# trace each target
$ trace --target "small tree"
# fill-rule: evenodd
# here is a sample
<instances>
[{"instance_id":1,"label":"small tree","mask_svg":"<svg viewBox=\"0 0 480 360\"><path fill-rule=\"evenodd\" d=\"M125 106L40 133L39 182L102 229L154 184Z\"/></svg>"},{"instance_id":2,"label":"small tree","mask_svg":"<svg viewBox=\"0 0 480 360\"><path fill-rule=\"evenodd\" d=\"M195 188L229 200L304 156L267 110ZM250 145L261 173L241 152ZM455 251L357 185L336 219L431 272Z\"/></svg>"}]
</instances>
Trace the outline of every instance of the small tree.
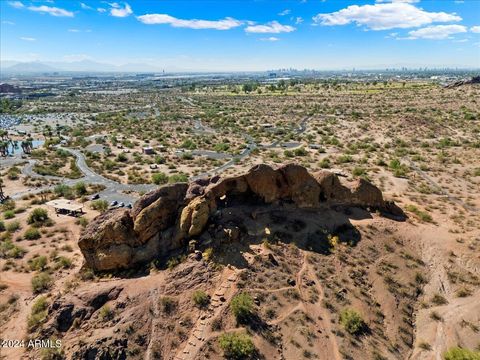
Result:
<instances>
[{"instance_id":1,"label":"small tree","mask_svg":"<svg viewBox=\"0 0 480 360\"><path fill-rule=\"evenodd\" d=\"M194 292L192 298L195 304L199 307L203 308L207 307L210 302L210 300L209 296L205 292L201 290L198 290Z\"/></svg>"},{"instance_id":2,"label":"small tree","mask_svg":"<svg viewBox=\"0 0 480 360\"><path fill-rule=\"evenodd\" d=\"M453 347L443 354L444 359L447 360L479 360L480 358L480 352L462 348L460 347Z\"/></svg>"},{"instance_id":3,"label":"small tree","mask_svg":"<svg viewBox=\"0 0 480 360\"><path fill-rule=\"evenodd\" d=\"M240 293L233 298L230 305L233 313L236 319L240 323L246 323L252 318L255 313L253 300L249 294L245 293Z\"/></svg>"},{"instance_id":4,"label":"small tree","mask_svg":"<svg viewBox=\"0 0 480 360\"><path fill-rule=\"evenodd\" d=\"M254 355L256 350L252 340L247 334L243 333L225 333L220 336L219 343L220 346L224 352L225 357L231 359L246 359L250 358Z\"/></svg>"},{"instance_id":5,"label":"small tree","mask_svg":"<svg viewBox=\"0 0 480 360\"><path fill-rule=\"evenodd\" d=\"M41 224L46 222L49 218L47 210L46 210L42 208L35 208L29 215L27 222L29 224Z\"/></svg>"},{"instance_id":6,"label":"small tree","mask_svg":"<svg viewBox=\"0 0 480 360\"><path fill-rule=\"evenodd\" d=\"M362 333L366 328L366 324L359 313L352 309L346 309L341 312L340 317L340 323L345 329L349 333L353 335L358 335Z\"/></svg>"}]
</instances>

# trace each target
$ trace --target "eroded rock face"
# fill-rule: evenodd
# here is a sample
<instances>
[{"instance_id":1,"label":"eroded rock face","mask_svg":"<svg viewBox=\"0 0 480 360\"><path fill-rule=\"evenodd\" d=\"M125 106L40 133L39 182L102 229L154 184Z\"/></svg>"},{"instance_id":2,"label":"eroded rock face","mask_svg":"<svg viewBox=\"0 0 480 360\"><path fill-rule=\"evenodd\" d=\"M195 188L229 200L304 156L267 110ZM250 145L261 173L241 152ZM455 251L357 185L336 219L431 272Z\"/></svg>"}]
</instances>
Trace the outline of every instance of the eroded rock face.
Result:
<instances>
[{"instance_id":1,"label":"eroded rock face","mask_svg":"<svg viewBox=\"0 0 480 360\"><path fill-rule=\"evenodd\" d=\"M161 187L138 200L132 210L122 209L113 210L99 216L87 227L79 241L79 245L88 266L96 270L112 270L129 268L182 248L190 238L201 235L208 225L210 217L221 206L233 206L242 202L250 204L260 203L264 204L285 203L301 208L317 208L323 205L342 205L388 209L379 189L361 178L351 183L343 184L335 174L327 171L321 171L311 174L303 167L295 164L288 164L275 169L266 165L257 165L243 175L226 178L215 177L197 180L189 184L180 183Z\"/></svg>"}]
</instances>

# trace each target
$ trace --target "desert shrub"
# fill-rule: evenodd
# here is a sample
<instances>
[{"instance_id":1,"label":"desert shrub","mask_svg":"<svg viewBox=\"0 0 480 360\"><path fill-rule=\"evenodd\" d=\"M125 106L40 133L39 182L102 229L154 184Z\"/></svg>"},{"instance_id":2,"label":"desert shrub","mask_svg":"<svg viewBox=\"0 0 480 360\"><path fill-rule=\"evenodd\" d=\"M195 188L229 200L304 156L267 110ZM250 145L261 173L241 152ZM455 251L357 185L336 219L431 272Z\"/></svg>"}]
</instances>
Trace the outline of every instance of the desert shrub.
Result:
<instances>
[{"instance_id":1,"label":"desert shrub","mask_svg":"<svg viewBox=\"0 0 480 360\"><path fill-rule=\"evenodd\" d=\"M159 303L161 307L162 312L167 314L171 314L177 307L177 301L170 297L166 296L160 298Z\"/></svg>"},{"instance_id":2,"label":"desert shrub","mask_svg":"<svg viewBox=\"0 0 480 360\"><path fill-rule=\"evenodd\" d=\"M443 358L446 360L480 360L480 352L462 348L458 347L453 347L443 354Z\"/></svg>"},{"instance_id":3,"label":"desert shrub","mask_svg":"<svg viewBox=\"0 0 480 360\"><path fill-rule=\"evenodd\" d=\"M37 228L29 227L31 228L27 229L24 235L24 238L28 240L35 240L40 238L42 236Z\"/></svg>"},{"instance_id":4,"label":"desert shrub","mask_svg":"<svg viewBox=\"0 0 480 360\"><path fill-rule=\"evenodd\" d=\"M198 290L193 293L192 298L195 304L199 307L203 308L209 305L210 300L209 296L205 292L201 290Z\"/></svg>"},{"instance_id":5,"label":"desert shrub","mask_svg":"<svg viewBox=\"0 0 480 360\"><path fill-rule=\"evenodd\" d=\"M4 218L7 219L11 219L15 217L15 212L12 210L8 210L4 212Z\"/></svg>"},{"instance_id":6,"label":"desert shrub","mask_svg":"<svg viewBox=\"0 0 480 360\"><path fill-rule=\"evenodd\" d=\"M57 196L61 196L67 198L67 199L71 199L74 197L72 188L65 184L60 184L56 186L55 185L54 192Z\"/></svg>"},{"instance_id":7,"label":"desert shrub","mask_svg":"<svg viewBox=\"0 0 480 360\"><path fill-rule=\"evenodd\" d=\"M169 183L186 182L188 182L188 176L185 174L174 174L169 177Z\"/></svg>"},{"instance_id":8,"label":"desert shrub","mask_svg":"<svg viewBox=\"0 0 480 360\"><path fill-rule=\"evenodd\" d=\"M52 280L49 274L43 272L34 276L31 281L32 289L34 293L40 293L47 290L51 287L53 281Z\"/></svg>"},{"instance_id":9,"label":"desert shrub","mask_svg":"<svg viewBox=\"0 0 480 360\"><path fill-rule=\"evenodd\" d=\"M59 347L49 347L41 349L40 354L40 359L43 360L63 360L65 359L65 355L64 350ZM54 340L50 340L53 341L54 344Z\"/></svg>"},{"instance_id":10,"label":"desert shrub","mask_svg":"<svg viewBox=\"0 0 480 360\"><path fill-rule=\"evenodd\" d=\"M6 224L6 230L9 232L14 232L20 229L20 225L19 221L12 221Z\"/></svg>"},{"instance_id":11,"label":"desert shrub","mask_svg":"<svg viewBox=\"0 0 480 360\"><path fill-rule=\"evenodd\" d=\"M10 259L11 258L22 258L26 252L24 249L12 243L11 239L7 239L5 240L0 242L0 258Z\"/></svg>"},{"instance_id":12,"label":"desert shrub","mask_svg":"<svg viewBox=\"0 0 480 360\"><path fill-rule=\"evenodd\" d=\"M435 294L430 301L436 305L443 305L448 303L448 301L443 296L439 294Z\"/></svg>"},{"instance_id":13,"label":"desert shrub","mask_svg":"<svg viewBox=\"0 0 480 360\"><path fill-rule=\"evenodd\" d=\"M7 199L9 200L5 200L1 205L0 208L2 211L6 211L13 210L15 209L16 205L15 201L11 199Z\"/></svg>"},{"instance_id":14,"label":"desert shrub","mask_svg":"<svg viewBox=\"0 0 480 360\"><path fill-rule=\"evenodd\" d=\"M60 256L56 261L56 267L59 268L68 269L72 267L72 262L70 259L63 256Z\"/></svg>"},{"instance_id":15,"label":"desert shrub","mask_svg":"<svg viewBox=\"0 0 480 360\"><path fill-rule=\"evenodd\" d=\"M107 201L99 199L91 202L90 207L94 210L96 210L102 213L106 211L108 209L109 205Z\"/></svg>"},{"instance_id":16,"label":"desert shrub","mask_svg":"<svg viewBox=\"0 0 480 360\"><path fill-rule=\"evenodd\" d=\"M324 158L320 161L319 166L322 168L326 169L331 167L330 160L328 158Z\"/></svg>"},{"instance_id":17,"label":"desert shrub","mask_svg":"<svg viewBox=\"0 0 480 360\"><path fill-rule=\"evenodd\" d=\"M168 182L168 177L165 173L161 172L156 173L152 174L152 181L153 183L158 185L165 184Z\"/></svg>"},{"instance_id":18,"label":"desert shrub","mask_svg":"<svg viewBox=\"0 0 480 360\"><path fill-rule=\"evenodd\" d=\"M31 313L27 319L27 324L29 332L36 330L45 320L47 316L48 301L47 301L46 297L42 296L37 299L32 306Z\"/></svg>"},{"instance_id":19,"label":"desert shrub","mask_svg":"<svg viewBox=\"0 0 480 360\"><path fill-rule=\"evenodd\" d=\"M27 223L30 224L42 224L46 222L49 218L47 210L46 210L42 208L36 208L32 210L27 219Z\"/></svg>"},{"instance_id":20,"label":"desert shrub","mask_svg":"<svg viewBox=\"0 0 480 360\"><path fill-rule=\"evenodd\" d=\"M83 217L79 217L76 221L76 225L77 224L84 228L88 225L88 219L82 216Z\"/></svg>"},{"instance_id":21,"label":"desert shrub","mask_svg":"<svg viewBox=\"0 0 480 360\"><path fill-rule=\"evenodd\" d=\"M46 256L38 256L33 258L28 261L29 268L33 271L42 271L45 269L48 262L48 260Z\"/></svg>"},{"instance_id":22,"label":"desert shrub","mask_svg":"<svg viewBox=\"0 0 480 360\"><path fill-rule=\"evenodd\" d=\"M87 194L87 188L84 182L79 182L74 185L74 189L77 195L78 196L82 196L86 194Z\"/></svg>"},{"instance_id":23,"label":"desert shrub","mask_svg":"<svg viewBox=\"0 0 480 360\"><path fill-rule=\"evenodd\" d=\"M366 328L366 324L363 319L359 313L352 309L344 309L340 314L340 323L344 328L347 332L353 335L358 335L362 333Z\"/></svg>"},{"instance_id":24,"label":"desert shrub","mask_svg":"<svg viewBox=\"0 0 480 360\"><path fill-rule=\"evenodd\" d=\"M101 307L99 311L99 318L103 321L108 321L114 318L114 311L107 305L105 305Z\"/></svg>"},{"instance_id":25,"label":"desert shrub","mask_svg":"<svg viewBox=\"0 0 480 360\"><path fill-rule=\"evenodd\" d=\"M433 220L431 216L432 215L430 215L424 211L422 211L419 209L414 205L407 205L405 209L415 214L421 221L428 222L432 222Z\"/></svg>"},{"instance_id":26,"label":"desert shrub","mask_svg":"<svg viewBox=\"0 0 480 360\"><path fill-rule=\"evenodd\" d=\"M0 232L2 232L6 230L6 227L4 222L0 220Z\"/></svg>"},{"instance_id":27,"label":"desert shrub","mask_svg":"<svg viewBox=\"0 0 480 360\"><path fill-rule=\"evenodd\" d=\"M255 347L252 340L247 334L243 333L225 333L220 336L219 340L219 344L221 348L224 352L225 357L231 359L247 359L253 357L256 351Z\"/></svg>"},{"instance_id":28,"label":"desert shrub","mask_svg":"<svg viewBox=\"0 0 480 360\"><path fill-rule=\"evenodd\" d=\"M254 303L252 298L249 294L245 293L240 293L233 298L230 305L234 316L239 323L245 323L249 321L255 313L254 307Z\"/></svg>"}]
</instances>

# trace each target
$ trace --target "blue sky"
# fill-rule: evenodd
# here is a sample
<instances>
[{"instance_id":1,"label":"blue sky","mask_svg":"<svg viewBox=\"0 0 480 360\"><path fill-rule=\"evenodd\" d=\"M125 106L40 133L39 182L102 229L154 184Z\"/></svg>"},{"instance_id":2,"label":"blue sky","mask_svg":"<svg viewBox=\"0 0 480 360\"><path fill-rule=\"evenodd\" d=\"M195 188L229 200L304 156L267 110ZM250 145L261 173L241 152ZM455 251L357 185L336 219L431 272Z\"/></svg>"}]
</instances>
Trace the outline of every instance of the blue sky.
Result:
<instances>
[{"instance_id":1,"label":"blue sky","mask_svg":"<svg viewBox=\"0 0 480 360\"><path fill-rule=\"evenodd\" d=\"M0 54L2 60L33 61L66 61L89 60L116 64L135 63L152 64L170 70L262 70L287 67L324 69L414 66L447 66L480 67L480 1L474 0L457 1L381 0L360 1L324 0L269 1L265 0L210 1L192 0L175 1L163 0L96 1L26 0L14 1L0 0L1 16Z\"/></svg>"}]
</instances>

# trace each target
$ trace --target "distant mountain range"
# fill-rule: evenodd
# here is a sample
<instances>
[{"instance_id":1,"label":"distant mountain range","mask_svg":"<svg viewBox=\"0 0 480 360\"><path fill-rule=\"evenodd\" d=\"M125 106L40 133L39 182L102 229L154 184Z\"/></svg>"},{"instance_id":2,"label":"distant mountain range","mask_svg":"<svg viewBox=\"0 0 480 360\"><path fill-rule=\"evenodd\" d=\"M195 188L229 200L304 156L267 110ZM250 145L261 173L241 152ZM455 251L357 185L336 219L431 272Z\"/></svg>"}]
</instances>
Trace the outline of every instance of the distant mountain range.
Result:
<instances>
[{"instance_id":1,"label":"distant mountain range","mask_svg":"<svg viewBox=\"0 0 480 360\"><path fill-rule=\"evenodd\" d=\"M63 72L162 72L163 68L141 63L132 63L121 65L115 65L107 63L102 63L89 60L80 60L82 61L66 62L38 62L40 61L28 62L2 61L0 64L0 69L2 73L13 73L17 74L28 73L40 73Z\"/></svg>"}]
</instances>

